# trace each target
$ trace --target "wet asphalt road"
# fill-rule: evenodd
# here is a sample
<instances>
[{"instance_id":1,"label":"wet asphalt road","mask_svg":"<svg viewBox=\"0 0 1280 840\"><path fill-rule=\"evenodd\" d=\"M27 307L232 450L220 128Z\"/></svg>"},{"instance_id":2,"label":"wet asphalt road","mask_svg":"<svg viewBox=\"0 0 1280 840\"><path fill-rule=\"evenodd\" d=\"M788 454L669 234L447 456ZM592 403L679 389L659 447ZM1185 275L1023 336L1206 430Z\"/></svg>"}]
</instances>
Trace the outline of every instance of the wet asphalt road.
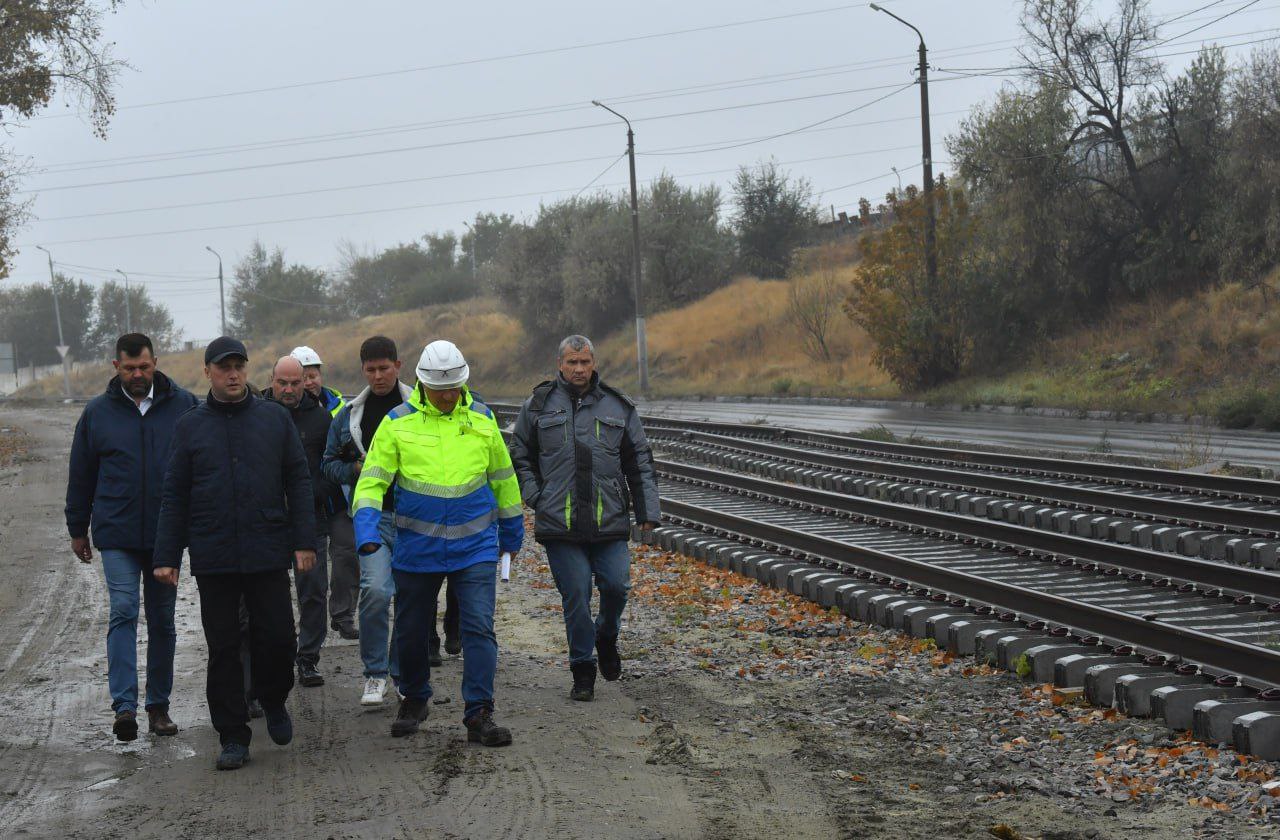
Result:
<instances>
[{"instance_id":1,"label":"wet asphalt road","mask_svg":"<svg viewBox=\"0 0 1280 840\"><path fill-rule=\"evenodd\" d=\"M790 403L655 401L641 406L646 413L689 419L704 419L723 422L767 422L788 427L835 432L855 432L882 425L904 440L912 434L931 439L1010 447L1052 454L1096 450L1104 435L1112 453L1153 459L1203 462L1218 461L1280 469L1280 434L1253 430L1227 430L1183 424L1141 423L1050 417L994 412L918 409L906 407L850 406Z\"/></svg>"}]
</instances>

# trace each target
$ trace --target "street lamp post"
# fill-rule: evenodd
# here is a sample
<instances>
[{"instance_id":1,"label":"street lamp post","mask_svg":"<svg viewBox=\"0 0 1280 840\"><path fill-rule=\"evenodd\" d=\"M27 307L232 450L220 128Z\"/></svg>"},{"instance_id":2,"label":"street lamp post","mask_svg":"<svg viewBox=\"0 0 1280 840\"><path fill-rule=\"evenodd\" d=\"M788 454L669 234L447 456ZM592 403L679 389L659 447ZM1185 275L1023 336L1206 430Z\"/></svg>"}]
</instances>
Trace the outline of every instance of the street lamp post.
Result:
<instances>
[{"instance_id":1,"label":"street lamp post","mask_svg":"<svg viewBox=\"0 0 1280 840\"><path fill-rule=\"evenodd\" d=\"M55 274L51 252L41 246L34 246L39 250L44 251L47 255L51 281L51 292L53 299L55 318L57 326L59 344L57 349L61 358L64 386L64 396L69 399L71 395L67 357L68 348L64 338L57 293L56 294Z\"/></svg>"},{"instance_id":2,"label":"street lamp post","mask_svg":"<svg viewBox=\"0 0 1280 840\"><path fill-rule=\"evenodd\" d=\"M476 248L476 235L470 223L466 221L462 222L472 236L472 241L470 251L470 264L471 276L474 281L476 274L476 258L475 254Z\"/></svg>"},{"instance_id":3,"label":"street lamp post","mask_svg":"<svg viewBox=\"0 0 1280 840\"><path fill-rule=\"evenodd\" d=\"M223 278L223 266L221 256L209 246L205 248L218 259L218 275L220 302L221 320L221 335L227 335L225 312L225 300Z\"/></svg>"},{"instance_id":4,"label":"street lamp post","mask_svg":"<svg viewBox=\"0 0 1280 840\"><path fill-rule=\"evenodd\" d=\"M126 316L125 333L132 333L130 292L128 274L116 268L115 272L121 274L124 279L125 285L125 300Z\"/></svg>"},{"instance_id":5,"label":"street lamp post","mask_svg":"<svg viewBox=\"0 0 1280 840\"><path fill-rule=\"evenodd\" d=\"M922 153L923 173L923 188L926 213L925 245L926 271L931 296L936 289L938 268L936 246L936 223L933 190L931 147L931 134L928 95L927 58L927 48L922 35L916 27L892 12L874 3L870 3L870 9L886 14L913 30L919 38L919 63L918 67L921 98Z\"/></svg>"},{"instance_id":6,"label":"street lamp post","mask_svg":"<svg viewBox=\"0 0 1280 840\"><path fill-rule=\"evenodd\" d=\"M623 120L627 126L627 150L630 167L630 194L633 248L633 264L637 351L639 387L640 395L648 395L648 383L647 344L642 293L642 277L635 156L634 132L628 119L608 106L596 100L592 100L592 104L608 111Z\"/></svg>"},{"instance_id":7,"label":"street lamp post","mask_svg":"<svg viewBox=\"0 0 1280 840\"><path fill-rule=\"evenodd\" d=\"M900 173L896 166L891 166L891 170L897 179L898 191L900 194L902 190L902 185Z\"/></svg>"}]
</instances>

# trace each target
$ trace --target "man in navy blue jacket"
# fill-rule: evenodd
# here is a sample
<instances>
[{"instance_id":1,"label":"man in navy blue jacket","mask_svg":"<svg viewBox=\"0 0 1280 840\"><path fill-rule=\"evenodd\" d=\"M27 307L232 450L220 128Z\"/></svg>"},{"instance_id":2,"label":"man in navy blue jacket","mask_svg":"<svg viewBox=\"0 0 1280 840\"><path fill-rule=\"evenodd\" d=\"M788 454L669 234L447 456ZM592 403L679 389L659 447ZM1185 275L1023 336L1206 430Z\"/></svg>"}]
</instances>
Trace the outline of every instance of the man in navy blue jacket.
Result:
<instances>
[{"instance_id":1,"label":"man in navy blue jacket","mask_svg":"<svg viewBox=\"0 0 1280 840\"><path fill-rule=\"evenodd\" d=\"M163 479L173 431L178 418L195 405L195 397L157 370L153 344L147 336L132 332L118 338L113 364L118 374L109 381L105 393L88 402L76 426L70 457L65 516L74 554L84 563L90 563L94 554L88 537L101 553L103 573L109 594L110 614L107 641L108 681L115 718L112 730L120 741L134 741L138 730L137 622L140 604L140 579L148 633L146 703L150 731L157 735L175 735L178 729L168 715L176 637L174 624L175 590L156 581L150 572Z\"/></svg>"},{"instance_id":2,"label":"man in navy blue jacket","mask_svg":"<svg viewBox=\"0 0 1280 840\"><path fill-rule=\"evenodd\" d=\"M284 704L294 683L293 670L296 648L289 568L305 573L315 566L316 524L310 471L299 436L287 408L249 393L246 375L247 351L239 340L220 336L205 349L205 373L210 382L209 397L180 419L165 479L153 561L155 578L176 587L183 549L187 549L200 596L201 619L209 652L206 691L211 718L223 748L216 767L225 770L239 769L247 759L251 734L240 655L240 605L243 600L249 616L252 683L266 715L268 734L281 746L292 741L292 722Z\"/></svg>"}]
</instances>

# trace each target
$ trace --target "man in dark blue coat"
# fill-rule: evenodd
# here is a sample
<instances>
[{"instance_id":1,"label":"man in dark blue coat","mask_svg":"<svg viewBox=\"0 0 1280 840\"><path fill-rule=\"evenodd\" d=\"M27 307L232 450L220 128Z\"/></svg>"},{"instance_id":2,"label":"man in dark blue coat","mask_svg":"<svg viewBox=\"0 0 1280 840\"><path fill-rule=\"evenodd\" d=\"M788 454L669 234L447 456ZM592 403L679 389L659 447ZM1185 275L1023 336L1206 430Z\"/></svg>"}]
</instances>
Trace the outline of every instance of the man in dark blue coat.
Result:
<instances>
[{"instance_id":1,"label":"man in dark blue coat","mask_svg":"<svg viewBox=\"0 0 1280 840\"><path fill-rule=\"evenodd\" d=\"M296 651L289 568L308 573L315 564L316 525L310 472L300 438L286 408L249 393L246 376L247 352L242 342L225 336L214 340L205 350L205 373L210 382L209 396L179 421L165 481L153 561L155 578L176 587L183 548L187 549L200 596L201 619L209 651L206 692L211 718L223 748L217 762L218 769L239 769L248 759L251 735L240 656L240 605L242 598L249 615L252 682L266 715L268 733L278 745L292 741L292 722L284 704L294 683L293 668Z\"/></svg>"},{"instance_id":2,"label":"man in dark blue coat","mask_svg":"<svg viewBox=\"0 0 1280 840\"><path fill-rule=\"evenodd\" d=\"M178 729L168 715L176 636L174 624L175 590L156 581L150 573L163 479L174 427L179 417L195 405L196 399L157 370L153 344L146 335L131 333L118 338L113 364L118 374L109 381L105 393L88 402L75 428L69 467L65 516L74 554L86 565L94 555L89 538L101 553L103 573L109 593L110 614L107 638L108 684L116 717L112 729L119 741L134 741L138 728L137 622L140 604L140 579L148 633L146 701L150 732L157 735L174 735Z\"/></svg>"}]
</instances>

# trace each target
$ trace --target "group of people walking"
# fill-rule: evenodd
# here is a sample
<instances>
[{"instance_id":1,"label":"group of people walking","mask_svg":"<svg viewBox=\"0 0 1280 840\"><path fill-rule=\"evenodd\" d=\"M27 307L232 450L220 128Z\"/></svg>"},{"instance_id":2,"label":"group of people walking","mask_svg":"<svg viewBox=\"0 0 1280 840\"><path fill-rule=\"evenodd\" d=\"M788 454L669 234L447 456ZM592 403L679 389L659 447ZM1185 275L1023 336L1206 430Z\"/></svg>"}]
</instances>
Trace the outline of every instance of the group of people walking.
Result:
<instances>
[{"instance_id":1,"label":"group of people walking","mask_svg":"<svg viewBox=\"0 0 1280 840\"><path fill-rule=\"evenodd\" d=\"M358 643L363 667L362 706L382 706L390 682L401 698L390 735L412 735L430 710L431 669L444 663L440 651L463 655L463 722L470 740L490 747L511 744L511 732L494 719L494 679L499 655L494 622L498 562L523 546L525 505L533 511L534 537L543 544L563 605L574 700L592 700L597 672L610 681L622 674L617 638L629 586L631 521L650 529L658 522L658 499L651 454L632 401L600 380L590 340L572 335L559 344L556 377L537 386L520 411L509 448L492 412L469 388L470 369L461 351L449 341L431 341L416 364L414 385L403 383L397 345L385 336L370 337L359 348L366 388L350 400L324 384L322 360L313 348L300 347L273 364L270 387L257 393L247 381L248 351L242 342L224 335L209 344L204 355L208 394L202 401L159 372L151 340L135 332L117 340L113 376L104 393L88 403L76 427L69 467L66 520L75 556L89 564L97 547L111 602L107 648L114 735L123 742L138 737L137 619L142 605L147 623L146 716L152 735L174 735L179 730L169 714L174 662L176 589L184 552L197 585L208 656L206 695L211 721L221 741L218 769L239 769L249 758L250 718L264 715L270 739L283 746L294 736L286 701L296 682L305 687L324 685L318 661L329 628ZM440 588L447 590L443 641L436 630ZM592 581L600 593L598 616L591 616ZM296 632L291 589L297 592L298 618Z\"/></svg>"}]
</instances>

